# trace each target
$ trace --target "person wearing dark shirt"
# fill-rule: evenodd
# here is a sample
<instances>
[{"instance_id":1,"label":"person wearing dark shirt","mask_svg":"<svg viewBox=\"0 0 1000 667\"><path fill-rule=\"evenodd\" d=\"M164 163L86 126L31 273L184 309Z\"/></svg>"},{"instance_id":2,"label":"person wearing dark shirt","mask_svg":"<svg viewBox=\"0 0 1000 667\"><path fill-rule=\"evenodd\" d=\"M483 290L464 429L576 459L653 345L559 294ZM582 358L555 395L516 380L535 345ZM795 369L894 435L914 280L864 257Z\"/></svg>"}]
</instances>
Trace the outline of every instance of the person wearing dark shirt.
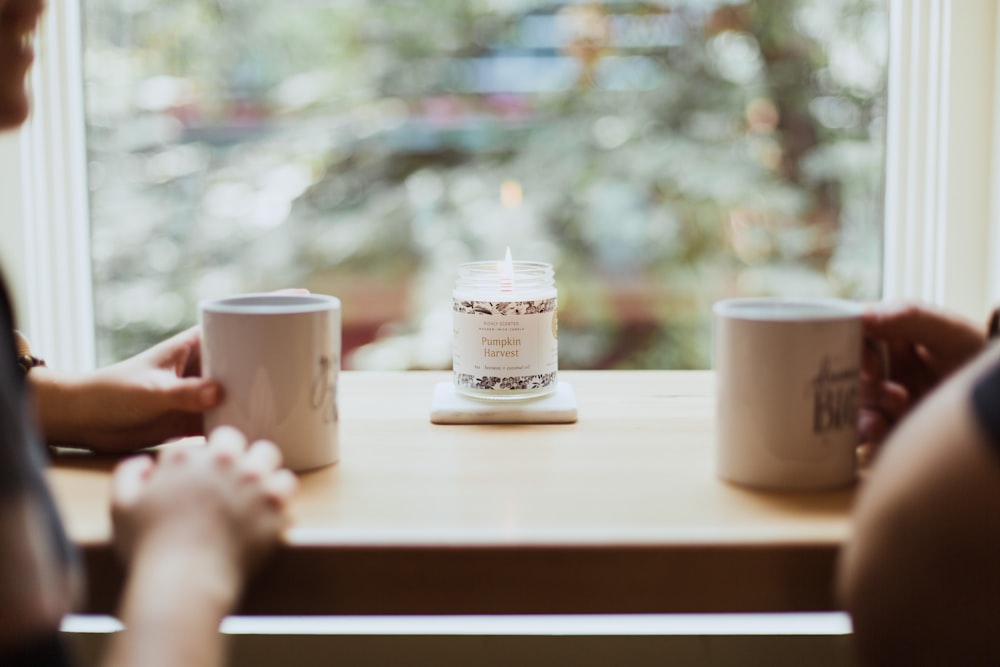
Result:
<instances>
[{"instance_id":1,"label":"person wearing dark shirt","mask_svg":"<svg viewBox=\"0 0 1000 667\"><path fill-rule=\"evenodd\" d=\"M872 465L863 477L853 516L852 532L841 554L837 581L839 598L851 616L859 657L863 665L916 667L922 665L1000 665L1000 530L993 524L1000 519L1000 346L991 343L984 328L948 313L924 306L881 304L870 309L864 320L866 336L883 344L888 353L887 375L870 362L866 366L859 430L875 447Z\"/></svg>"},{"instance_id":2,"label":"person wearing dark shirt","mask_svg":"<svg viewBox=\"0 0 1000 667\"><path fill-rule=\"evenodd\" d=\"M70 376L45 367L19 345L7 290L0 280L0 667L45 667L72 663L58 636L61 620L72 608L80 586L76 554L62 528L43 475L45 440L103 451L123 452L158 443L170 437L200 432L200 413L219 402L219 387L197 376L199 340L196 330L187 331L131 359L95 372ZM164 448L157 462L145 455L126 459L115 469L111 512L115 545L128 569L118 613L126 629L113 635L104 666L211 666L224 661L219 622L233 608L248 573L275 544L288 520L287 506L297 486L295 475L282 468L279 449L270 441L250 443L236 430L224 427L211 434L205 446ZM42 0L0 0L0 129L15 129L29 116L25 79L33 57L30 39L43 10Z\"/></svg>"},{"instance_id":3,"label":"person wearing dark shirt","mask_svg":"<svg viewBox=\"0 0 1000 667\"><path fill-rule=\"evenodd\" d=\"M5 288L0 283L0 541L0 665L50 665L66 664L66 656L62 645L53 633L52 621L68 611L79 587L75 553L64 533L42 475L43 447L29 417L32 413L22 372L17 365L11 312Z\"/></svg>"}]
</instances>

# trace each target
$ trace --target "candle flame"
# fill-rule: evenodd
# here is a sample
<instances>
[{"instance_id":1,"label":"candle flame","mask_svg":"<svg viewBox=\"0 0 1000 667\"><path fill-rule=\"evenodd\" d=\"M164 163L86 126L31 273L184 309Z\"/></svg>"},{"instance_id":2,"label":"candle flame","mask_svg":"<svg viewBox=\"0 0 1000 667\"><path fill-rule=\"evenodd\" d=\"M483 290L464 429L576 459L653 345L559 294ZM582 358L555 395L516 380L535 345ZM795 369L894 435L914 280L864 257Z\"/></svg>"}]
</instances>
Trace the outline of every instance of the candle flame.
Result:
<instances>
[{"instance_id":1,"label":"candle flame","mask_svg":"<svg viewBox=\"0 0 1000 667\"><path fill-rule=\"evenodd\" d=\"M506 249L505 257L503 261L498 263L500 278L500 288L501 292L513 292L514 288L514 273L512 255L509 245Z\"/></svg>"}]
</instances>

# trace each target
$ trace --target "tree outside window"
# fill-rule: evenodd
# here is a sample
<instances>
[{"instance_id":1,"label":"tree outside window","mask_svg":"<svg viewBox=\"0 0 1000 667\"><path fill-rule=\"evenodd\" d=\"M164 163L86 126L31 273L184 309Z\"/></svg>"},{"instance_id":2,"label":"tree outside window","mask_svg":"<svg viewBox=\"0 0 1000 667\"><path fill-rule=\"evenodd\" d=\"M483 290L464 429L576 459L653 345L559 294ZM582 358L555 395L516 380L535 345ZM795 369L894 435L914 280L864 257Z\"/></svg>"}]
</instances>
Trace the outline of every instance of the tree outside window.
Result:
<instances>
[{"instance_id":1,"label":"tree outside window","mask_svg":"<svg viewBox=\"0 0 1000 667\"><path fill-rule=\"evenodd\" d=\"M559 290L561 368L694 368L708 366L710 304L725 296L779 294L875 298L880 285L887 33L886 3L878 0L575 2L412 0L362 1L86 0L85 61L95 300L101 363L124 357L194 322L198 298L300 285L344 300L345 364L357 368L446 368L450 367L451 289L460 262L501 258L507 245L519 259L553 262Z\"/></svg>"}]
</instances>

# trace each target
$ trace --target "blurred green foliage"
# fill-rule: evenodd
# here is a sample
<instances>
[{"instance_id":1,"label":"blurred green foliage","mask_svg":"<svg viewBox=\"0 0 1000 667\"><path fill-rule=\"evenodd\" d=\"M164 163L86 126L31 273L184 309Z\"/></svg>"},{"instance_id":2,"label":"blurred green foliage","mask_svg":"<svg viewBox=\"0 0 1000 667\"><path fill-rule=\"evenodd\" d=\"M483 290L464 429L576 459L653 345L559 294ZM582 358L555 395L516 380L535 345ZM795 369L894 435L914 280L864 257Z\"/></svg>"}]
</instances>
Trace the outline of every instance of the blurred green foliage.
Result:
<instances>
[{"instance_id":1,"label":"blurred green foliage","mask_svg":"<svg viewBox=\"0 0 1000 667\"><path fill-rule=\"evenodd\" d=\"M887 22L885 0L801 0L632 2L426 1L86 0L85 57L96 305L101 362L122 358L195 321L198 298L300 285L343 298L347 364L360 368L449 368L450 289L459 262L500 258L508 245L520 259L553 262L560 295L561 368L694 368L708 365L711 302L739 294L829 295L873 299L880 287Z\"/></svg>"}]
</instances>

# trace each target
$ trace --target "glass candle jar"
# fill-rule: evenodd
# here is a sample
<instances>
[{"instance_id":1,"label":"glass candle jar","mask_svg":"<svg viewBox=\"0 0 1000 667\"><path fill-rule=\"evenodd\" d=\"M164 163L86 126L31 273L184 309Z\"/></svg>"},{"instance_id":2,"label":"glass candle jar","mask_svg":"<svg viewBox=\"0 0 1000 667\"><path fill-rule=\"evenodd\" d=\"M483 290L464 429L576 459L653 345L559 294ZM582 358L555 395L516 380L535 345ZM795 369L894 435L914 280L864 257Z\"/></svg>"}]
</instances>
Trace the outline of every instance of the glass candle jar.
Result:
<instances>
[{"instance_id":1,"label":"glass candle jar","mask_svg":"<svg viewBox=\"0 0 1000 667\"><path fill-rule=\"evenodd\" d=\"M550 264L534 262L511 262L509 253L503 262L474 262L460 265L453 295L454 331L453 358L454 385L457 392L478 398L497 399L517 399L541 396L555 391L558 362L557 335L557 292L554 282L554 271Z\"/></svg>"}]
</instances>

